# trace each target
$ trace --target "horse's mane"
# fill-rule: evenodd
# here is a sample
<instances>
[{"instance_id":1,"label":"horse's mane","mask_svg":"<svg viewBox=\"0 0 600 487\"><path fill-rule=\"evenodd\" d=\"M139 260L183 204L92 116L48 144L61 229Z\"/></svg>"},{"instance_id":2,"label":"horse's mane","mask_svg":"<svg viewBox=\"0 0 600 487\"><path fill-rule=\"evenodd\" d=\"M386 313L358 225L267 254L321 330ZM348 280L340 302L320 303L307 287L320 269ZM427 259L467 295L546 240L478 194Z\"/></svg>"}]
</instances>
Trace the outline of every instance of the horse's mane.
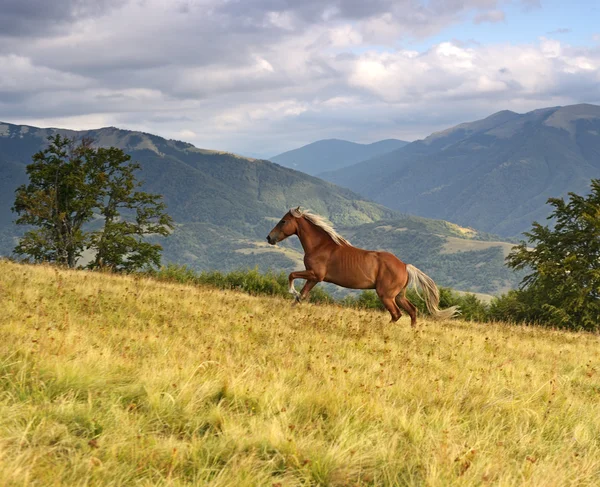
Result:
<instances>
[{"instance_id":1,"label":"horse's mane","mask_svg":"<svg viewBox=\"0 0 600 487\"><path fill-rule=\"evenodd\" d=\"M348 241L335 231L331 225L326 219L307 210L301 210L299 207L294 209L290 209L290 213L295 217L304 217L308 221L320 228L328 234L337 245L344 246L351 246L350 242Z\"/></svg>"}]
</instances>

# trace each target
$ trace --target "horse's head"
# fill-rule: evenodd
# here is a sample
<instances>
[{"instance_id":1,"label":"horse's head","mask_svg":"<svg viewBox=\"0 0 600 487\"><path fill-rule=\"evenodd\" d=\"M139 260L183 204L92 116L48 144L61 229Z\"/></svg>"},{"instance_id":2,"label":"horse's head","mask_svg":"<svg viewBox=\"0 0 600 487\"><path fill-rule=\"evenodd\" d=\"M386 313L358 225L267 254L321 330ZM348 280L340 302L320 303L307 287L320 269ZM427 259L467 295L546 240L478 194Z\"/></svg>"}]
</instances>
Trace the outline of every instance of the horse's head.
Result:
<instances>
[{"instance_id":1,"label":"horse's head","mask_svg":"<svg viewBox=\"0 0 600 487\"><path fill-rule=\"evenodd\" d=\"M289 210L271 231L266 238L269 244L274 245L292 235L297 234L298 228L298 220L301 216L300 207Z\"/></svg>"}]
</instances>

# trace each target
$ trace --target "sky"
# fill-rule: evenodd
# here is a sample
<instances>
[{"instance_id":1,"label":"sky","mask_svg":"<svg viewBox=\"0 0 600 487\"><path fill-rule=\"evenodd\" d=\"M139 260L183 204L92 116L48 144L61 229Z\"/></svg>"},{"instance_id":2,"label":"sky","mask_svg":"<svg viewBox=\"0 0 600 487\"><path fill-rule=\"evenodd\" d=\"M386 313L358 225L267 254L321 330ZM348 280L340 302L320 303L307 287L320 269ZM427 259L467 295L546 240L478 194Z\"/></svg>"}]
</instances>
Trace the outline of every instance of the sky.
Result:
<instances>
[{"instance_id":1,"label":"sky","mask_svg":"<svg viewBox=\"0 0 600 487\"><path fill-rule=\"evenodd\" d=\"M0 0L0 120L11 123L81 129L115 126L190 142L201 148L224 150L249 156L268 157L320 139L338 138L365 143L387 138L414 140L459 123L476 120L506 108L520 113L543 107L581 103L600 103L600 2L591 0L268 0Z\"/></svg>"}]
</instances>

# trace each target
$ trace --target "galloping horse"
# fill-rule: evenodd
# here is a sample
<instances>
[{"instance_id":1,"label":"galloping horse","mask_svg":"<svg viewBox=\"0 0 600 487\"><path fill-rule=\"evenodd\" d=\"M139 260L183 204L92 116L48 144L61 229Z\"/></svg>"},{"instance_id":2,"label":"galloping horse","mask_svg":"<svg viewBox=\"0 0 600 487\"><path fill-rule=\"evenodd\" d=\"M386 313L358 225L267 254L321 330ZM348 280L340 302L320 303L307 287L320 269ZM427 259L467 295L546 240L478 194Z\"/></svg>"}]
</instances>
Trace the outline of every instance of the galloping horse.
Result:
<instances>
[{"instance_id":1,"label":"galloping horse","mask_svg":"<svg viewBox=\"0 0 600 487\"><path fill-rule=\"evenodd\" d=\"M308 211L302 211L300 207L289 210L267 236L268 243L273 245L294 234L298 236L305 253L304 262L307 270L289 273L289 290L299 302L307 297L311 289L318 283L323 281L333 283L343 287L354 289L375 289L382 302L391 315L391 321L396 322L401 316L400 306L410 315L412 327L416 325L417 309L405 296L406 289L409 284L421 287L427 307L433 317L442 319L450 318L459 312L456 306L443 310L439 309L439 291L433 280L414 266L405 264L392 254L387 252L365 250L353 246L333 229L323 218ZM294 279L305 279L306 283L300 293L295 290Z\"/></svg>"}]
</instances>

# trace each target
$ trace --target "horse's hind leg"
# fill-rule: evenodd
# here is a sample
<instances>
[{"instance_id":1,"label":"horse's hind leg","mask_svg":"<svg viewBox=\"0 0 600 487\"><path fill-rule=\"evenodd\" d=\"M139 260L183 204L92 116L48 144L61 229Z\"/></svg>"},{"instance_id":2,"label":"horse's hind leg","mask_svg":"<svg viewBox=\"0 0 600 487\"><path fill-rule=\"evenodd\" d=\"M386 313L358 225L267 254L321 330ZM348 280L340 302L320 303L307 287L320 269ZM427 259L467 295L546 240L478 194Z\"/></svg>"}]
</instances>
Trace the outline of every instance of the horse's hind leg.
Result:
<instances>
[{"instance_id":1,"label":"horse's hind leg","mask_svg":"<svg viewBox=\"0 0 600 487\"><path fill-rule=\"evenodd\" d=\"M387 294L383 294L377 289L377 293L380 299L390 314L391 316L391 322L397 322L401 316L401 312L395 301L394 297Z\"/></svg>"},{"instance_id":2,"label":"horse's hind leg","mask_svg":"<svg viewBox=\"0 0 600 487\"><path fill-rule=\"evenodd\" d=\"M417 310L416 306L407 299L403 292L396 296L395 300L396 304L404 309L408 313L411 318L411 326L414 327L416 326Z\"/></svg>"}]
</instances>

